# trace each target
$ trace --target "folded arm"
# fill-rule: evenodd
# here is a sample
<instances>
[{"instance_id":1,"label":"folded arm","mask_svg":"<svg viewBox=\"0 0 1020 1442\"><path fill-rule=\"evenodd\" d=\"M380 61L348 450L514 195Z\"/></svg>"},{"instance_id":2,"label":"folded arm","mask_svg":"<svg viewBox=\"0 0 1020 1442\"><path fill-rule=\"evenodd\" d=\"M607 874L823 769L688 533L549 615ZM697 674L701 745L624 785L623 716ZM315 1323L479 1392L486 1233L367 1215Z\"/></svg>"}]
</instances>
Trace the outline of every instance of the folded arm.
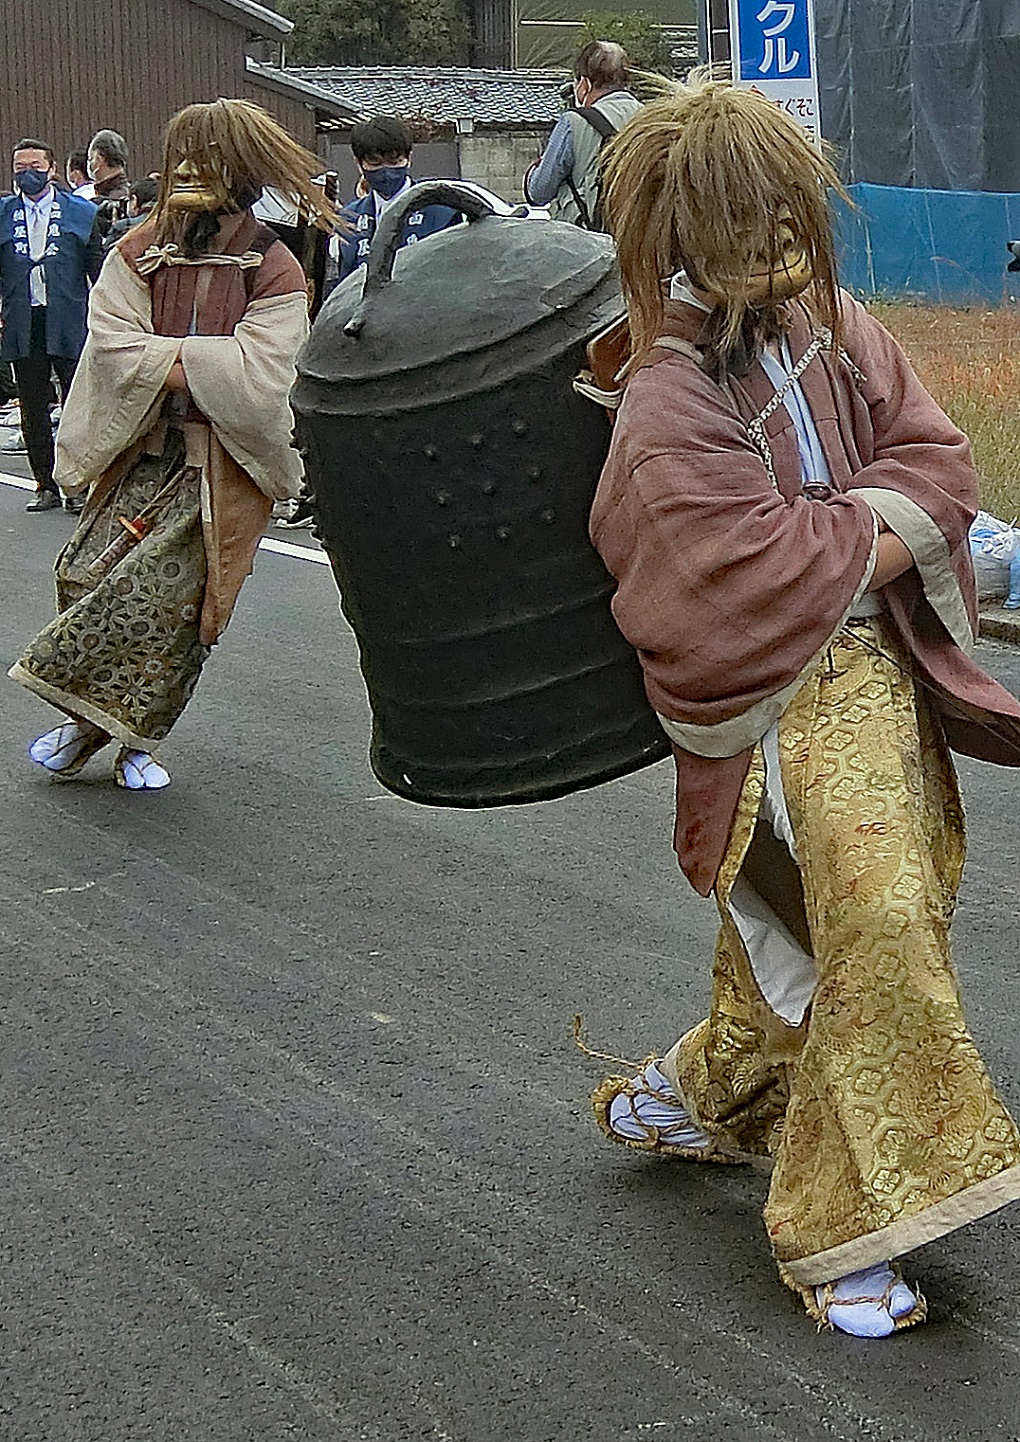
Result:
<instances>
[{"instance_id":1,"label":"folded arm","mask_svg":"<svg viewBox=\"0 0 1020 1442\"><path fill-rule=\"evenodd\" d=\"M867 501L885 529L897 536L911 555L924 595L954 640L966 649L973 638L974 584L968 532L978 505L979 479L972 460L969 441L925 390L895 339L855 301L845 299L846 348L864 373L859 389L868 406L873 433L873 453L853 479L852 491ZM909 568L905 567L885 584L889 584Z\"/></svg>"},{"instance_id":2,"label":"folded arm","mask_svg":"<svg viewBox=\"0 0 1020 1442\"><path fill-rule=\"evenodd\" d=\"M180 362L186 385L196 405L208 419L221 444L266 494L278 500L298 495L302 476L301 460L292 445L293 418L288 397L296 375L295 357L308 331L306 294L296 291L253 301L231 336L186 336L180 343Z\"/></svg>"},{"instance_id":3,"label":"folded arm","mask_svg":"<svg viewBox=\"0 0 1020 1442\"><path fill-rule=\"evenodd\" d=\"M880 522L874 571L867 588L869 592L882 589L914 566L914 559L911 551L899 537L885 527L884 522Z\"/></svg>"},{"instance_id":4,"label":"folded arm","mask_svg":"<svg viewBox=\"0 0 1020 1442\"><path fill-rule=\"evenodd\" d=\"M649 697L661 716L686 728L673 739L699 754L731 754L759 738L873 580L878 556L876 520L869 505L857 495L835 495L826 502L778 495L742 423L714 382L683 362L662 361L650 369L652 382L632 381L593 510L591 535L618 585L612 608L621 630L641 655ZM634 444L636 434L672 440L671 449L650 454ZM881 547L884 570L909 562L892 539Z\"/></svg>"}]
</instances>

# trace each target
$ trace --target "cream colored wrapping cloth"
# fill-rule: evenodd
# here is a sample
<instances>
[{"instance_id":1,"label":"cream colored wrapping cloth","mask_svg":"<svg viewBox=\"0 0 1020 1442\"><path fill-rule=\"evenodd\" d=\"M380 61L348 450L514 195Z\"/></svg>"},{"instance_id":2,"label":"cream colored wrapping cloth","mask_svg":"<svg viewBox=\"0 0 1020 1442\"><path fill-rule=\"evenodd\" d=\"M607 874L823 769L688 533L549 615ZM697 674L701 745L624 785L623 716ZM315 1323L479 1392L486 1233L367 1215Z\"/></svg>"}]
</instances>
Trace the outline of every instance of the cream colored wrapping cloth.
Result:
<instances>
[{"instance_id":1,"label":"cream colored wrapping cloth","mask_svg":"<svg viewBox=\"0 0 1020 1442\"><path fill-rule=\"evenodd\" d=\"M72 496L94 483L123 452L153 426L164 397L166 378L179 353L180 339L155 335L151 320L151 297L148 284L138 278L116 250L110 253L90 294L88 336L64 407L56 440L55 479L66 493Z\"/></svg>"},{"instance_id":2,"label":"cream colored wrapping cloth","mask_svg":"<svg viewBox=\"0 0 1020 1442\"><path fill-rule=\"evenodd\" d=\"M92 484L125 450L154 426L164 397L166 377L177 358L181 359L194 402L206 416L220 443L264 494L275 500L293 498L299 493L302 475L301 460L292 444L293 415L287 398L296 373L294 361L308 327L305 296L300 291L252 302L232 336L166 337L153 333L150 289L115 249L109 254L90 297L88 335L57 433L55 477L62 490L72 496Z\"/></svg>"},{"instance_id":3,"label":"cream colored wrapping cloth","mask_svg":"<svg viewBox=\"0 0 1020 1442\"><path fill-rule=\"evenodd\" d=\"M307 303L304 292L293 292L252 302L231 336L190 336L180 342L180 357L194 402L207 418L221 445L267 497L275 501L298 496L304 474L300 457L292 443L293 417L288 398L296 376L295 357L308 332Z\"/></svg>"}]
</instances>

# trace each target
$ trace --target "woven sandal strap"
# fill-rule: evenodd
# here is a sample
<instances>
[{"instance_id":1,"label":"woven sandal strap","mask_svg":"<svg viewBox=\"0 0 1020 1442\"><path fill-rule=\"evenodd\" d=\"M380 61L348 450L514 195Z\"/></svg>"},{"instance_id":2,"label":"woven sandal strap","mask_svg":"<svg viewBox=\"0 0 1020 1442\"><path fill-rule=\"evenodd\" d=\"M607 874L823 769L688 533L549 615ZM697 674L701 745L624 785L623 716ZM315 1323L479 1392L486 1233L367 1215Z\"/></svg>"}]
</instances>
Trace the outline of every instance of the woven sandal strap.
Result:
<instances>
[{"instance_id":1,"label":"woven sandal strap","mask_svg":"<svg viewBox=\"0 0 1020 1442\"><path fill-rule=\"evenodd\" d=\"M891 1278L880 1296L866 1295L843 1298L836 1297L833 1290L835 1282L824 1283L823 1294L823 1303L820 1309L826 1320L830 1306L847 1306L868 1304L881 1306L889 1312L889 1305L894 1287L903 1280L899 1270L893 1267Z\"/></svg>"},{"instance_id":2,"label":"woven sandal strap","mask_svg":"<svg viewBox=\"0 0 1020 1442\"><path fill-rule=\"evenodd\" d=\"M642 1071L651 1062L656 1060L657 1054L653 1052L639 1061L621 1057L592 1049L586 1042L584 1038L584 1020L582 1015L575 1015L573 1022L573 1041L582 1054L589 1058L606 1061L622 1066L636 1073Z\"/></svg>"}]
</instances>

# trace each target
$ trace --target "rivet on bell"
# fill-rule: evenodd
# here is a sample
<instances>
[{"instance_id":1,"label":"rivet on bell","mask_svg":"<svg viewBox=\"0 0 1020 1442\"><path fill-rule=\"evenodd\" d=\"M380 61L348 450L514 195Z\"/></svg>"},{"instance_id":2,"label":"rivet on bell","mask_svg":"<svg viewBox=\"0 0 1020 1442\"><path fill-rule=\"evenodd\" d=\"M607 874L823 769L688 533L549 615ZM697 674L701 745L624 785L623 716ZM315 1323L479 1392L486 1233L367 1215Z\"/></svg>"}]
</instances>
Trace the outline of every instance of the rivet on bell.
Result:
<instances>
[{"instance_id":1,"label":"rivet on bell","mask_svg":"<svg viewBox=\"0 0 1020 1442\"><path fill-rule=\"evenodd\" d=\"M468 437L468 444L475 449L481 449L484 444L484 436L480 433L476 433Z\"/></svg>"},{"instance_id":2,"label":"rivet on bell","mask_svg":"<svg viewBox=\"0 0 1020 1442\"><path fill-rule=\"evenodd\" d=\"M483 487L483 493L490 496L496 493L496 486L494 482L488 480Z\"/></svg>"},{"instance_id":3,"label":"rivet on bell","mask_svg":"<svg viewBox=\"0 0 1020 1442\"><path fill-rule=\"evenodd\" d=\"M527 478L531 481L538 481L542 476L542 468L537 465L531 465L526 472Z\"/></svg>"},{"instance_id":4,"label":"rivet on bell","mask_svg":"<svg viewBox=\"0 0 1020 1442\"><path fill-rule=\"evenodd\" d=\"M508 527L504 526L499 526L496 531L496 535L499 540L504 541L508 540L510 537L510 531Z\"/></svg>"},{"instance_id":5,"label":"rivet on bell","mask_svg":"<svg viewBox=\"0 0 1020 1442\"><path fill-rule=\"evenodd\" d=\"M527 433L528 427L527 422L521 419L515 419L512 424L512 428L514 433L519 436L523 436Z\"/></svg>"},{"instance_id":6,"label":"rivet on bell","mask_svg":"<svg viewBox=\"0 0 1020 1442\"><path fill-rule=\"evenodd\" d=\"M462 545L462 537L456 533L451 533L448 538L448 543L451 549L460 549Z\"/></svg>"},{"instance_id":7,"label":"rivet on bell","mask_svg":"<svg viewBox=\"0 0 1020 1442\"><path fill-rule=\"evenodd\" d=\"M426 459L433 461L438 460L439 456L438 450L434 446L430 445L424 448L423 453Z\"/></svg>"},{"instance_id":8,"label":"rivet on bell","mask_svg":"<svg viewBox=\"0 0 1020 1442\"><path fill-rule=\"evenodd\" d=\"M541 512L541 518L544 523L551 524L555 521L555 512L551 509L546 509Z\"/></svg>"},{"instance_id":9,"label":"rivet on bell","mask_svg":"<svg viewBox=\"0 0 1020 1442\"><path fill-rule=\"evenodd\" d=\"M443 506L448 505L451 499L451 494L447 491L437 491L435 494L435 499L438 505Z\"/></svg>"}]
</instances>

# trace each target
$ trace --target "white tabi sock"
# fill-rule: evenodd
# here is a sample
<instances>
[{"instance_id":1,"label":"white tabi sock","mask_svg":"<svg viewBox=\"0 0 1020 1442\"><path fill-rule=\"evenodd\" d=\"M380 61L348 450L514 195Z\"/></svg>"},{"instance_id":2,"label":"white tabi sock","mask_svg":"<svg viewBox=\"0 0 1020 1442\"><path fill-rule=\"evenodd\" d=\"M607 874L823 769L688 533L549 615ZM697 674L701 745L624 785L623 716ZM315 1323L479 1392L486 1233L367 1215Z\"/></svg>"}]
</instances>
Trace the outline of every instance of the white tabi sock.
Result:
<instances>
[{"instance_id":1,"label":"white tabi sock","mask_svg":"<svg viewBox=\"0 0 1020 1442\"><path fill-rule=\"evenodd\" d=\"M887 1261L845 1276L815 1289L816 1302L829 1323L842 1332L858 1337L875 1339L889 1336L896 1330L895 1322L911 1313L918 1305L918 1299L907 1284L898 1278Z\"/></svg>"},{"instance_id":2,"label":"white tabi sock","mask_svg":"<svg viewBox=\"0 0 1020 1442\"><path fill-rule=\"evenodd\" d=\"M29 758L51 772L59 773L73 766L79 759L85 749L95 750L101 736L106 738L105 744L110 738L98 728L89 723L69 720L34 740L28 748Z\"/></svg>"},{"instance_id":3,"label":"white tabi sock","mask_svg":"<svg viewBox=\"0 0 1020 1442\"><path fill-rule=\"evenodd\" d=\"M170 783L170 775L149 753L140 750L124 748L118 756L115 769L115 773L118 784L133 791L165 789Z\"/></svg>"},{"instance_id":4,"label":"white tabi sock","mask_svg":"<svg viewBox=\"0 0 1020 1442\"><path fill-rule=\"evenodd\" d=\"M668 1082L653 1061L632 1081L633 1093L622 1092L615 1097L609 1107L608 1121L611 1130L628 1139L646 1141L651 1127L663 1134L663 1147L702 1148L712 1145L712 1138L695 1125Z\"/></svg>"}]
</instances>

